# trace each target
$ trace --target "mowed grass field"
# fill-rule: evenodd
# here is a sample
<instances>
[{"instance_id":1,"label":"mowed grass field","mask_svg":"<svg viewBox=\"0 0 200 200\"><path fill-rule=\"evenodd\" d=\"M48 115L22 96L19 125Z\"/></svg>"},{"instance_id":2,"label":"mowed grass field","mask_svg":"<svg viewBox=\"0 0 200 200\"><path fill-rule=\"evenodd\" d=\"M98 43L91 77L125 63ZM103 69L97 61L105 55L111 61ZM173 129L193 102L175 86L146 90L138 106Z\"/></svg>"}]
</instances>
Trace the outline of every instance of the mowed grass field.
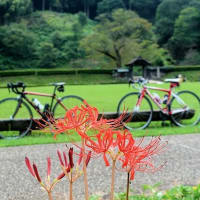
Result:
<instances>
[{"instance_id":1,"label":"mowed grass field","mask_svg":"<svg viewBox=\"0 0 200 200\"><path fill-rule=\"evenodd\" d=\"M116 112L119 101L125 94L132 92L137 90L130 87L126 84L104 84L100 85L65 85L65 92L61 93L57 92L58 96L62 97L68 95L77 95L83 98L90 104L98 108L99 112ZM183 128L172 126L168 122L165 127L161 127L161 122L156 123L152 123L147 129L140 131L134 131L133 134L137 136L150 135L158 135L175 134L198 133L200 132L200 125L193 127ZM28 144L49 143L55 142L52 138L51 134L39 133L38 132L33 134L33 136L26 137L18 140L13 141L0 140L0 146L20 145L24 144ZM176 88L175 91L186 90L190 90L200 96L200 82L185 82L181 84L181 86ZM42 87L27 87L27 91L47 93L52 93L53 89L53 86L44 86ZM16 97L16 95L8 92L7 88L0 88L0 99L8 97ZM42 97L30 96L30 99L37 97L36 98L43 104L50 102L50 98L46 97ZM56 142L66 142L70 139L64 136L66 135L61 135ZM153 84L152 86L167 88L169 87L169 84L159 84L161 85ZM164 96L164 93L157 93L162 97ZM0 112L6 112L2 107ZM77 140L76 136L73 140Z\"/></svg>"}]
</instances>

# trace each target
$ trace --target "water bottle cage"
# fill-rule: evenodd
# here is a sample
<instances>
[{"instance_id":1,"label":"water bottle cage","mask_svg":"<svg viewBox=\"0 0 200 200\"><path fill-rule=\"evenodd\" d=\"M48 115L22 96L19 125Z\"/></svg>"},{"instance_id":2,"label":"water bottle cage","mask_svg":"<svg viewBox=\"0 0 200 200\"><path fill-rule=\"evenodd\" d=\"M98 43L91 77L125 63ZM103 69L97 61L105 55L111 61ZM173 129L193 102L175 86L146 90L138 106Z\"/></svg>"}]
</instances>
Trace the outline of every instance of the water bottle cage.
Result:
<instances>
[{"instance_id":1,"label":"water bottle cage","mask_svg":"<svg viewBox=\"0 0 200 200\"><path fill-rule=\"evenodd\" d=\"M49 104L45 104L44 108L43 113L49 112L50 110L50 105Z\"/></svg>"}]
</instances>

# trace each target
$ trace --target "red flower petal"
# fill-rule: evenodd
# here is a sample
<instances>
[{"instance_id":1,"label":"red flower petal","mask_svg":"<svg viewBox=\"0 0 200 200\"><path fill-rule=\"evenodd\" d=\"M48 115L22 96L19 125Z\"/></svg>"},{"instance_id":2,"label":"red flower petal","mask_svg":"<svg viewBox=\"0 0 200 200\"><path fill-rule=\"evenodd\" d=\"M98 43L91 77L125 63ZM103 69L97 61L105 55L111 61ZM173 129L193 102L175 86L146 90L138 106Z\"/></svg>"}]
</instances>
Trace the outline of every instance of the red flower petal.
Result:
<instances>
[{"instance_id":1,"label":"red flower petal","mask_svg":"<svg viewBox=\"0 0 200 200\"><path fill-rule=\"evenodd\" d=\"M73 148L70 148L69 151L69 160L70 168L73 168L74 167L73 158Z\"/></svg>"},{"instance_id":2,"label":"red flower petal","mask_svg":"<svg viewBox=\"0 0 200 200\"><path fill-rule=\"evenodd\" d=\"M65 176L65 173L62 173L55 179L60 180Z\"/></svg>"},{"instance_id":3,"label":"red flower petal","mask_svg":"<svg viewBox=\"0 0 200 200\"><path fill-rule=\"evenodd\" d=\"M49 177L51 173L51 160L49 156L47 159L47 177Z\"/></svg>"},{"instance_id":4,"label":"red flower petal","mask_svg":"<svg viewBox=\"0 0 200 200\"><path fill-rule=\"evenodd\" d=\"M67 157L65 152L63 152L63 155L65 163L65 167L67 167L68 166Z\"/></svg>"},{"instance_id":5,"label":"red flower petal","mask_svg":"<svg viewBox=\"0 0 200 200\"><path fill-rule=\"evenodd\" d=\"M33 170L29 160L28 157L25 157L25 162L27 167L29 171L32 175L33 176L35 177L35 174Z\"/></svg>"},{"instance_id":6,"label":"red flower petal","mask_svg":"<svg viewBox=\"0 0 200 200\"><path fill-rule=\"evenodd\" d=\"M61 154L59 150L57 150L58 157L60 161L60 163L64 168L64 165Z\"/></svg>"},{"instance_id":7,"label":"red flower petal","mask_svg":"<svg viewBox=\"0 0 200 200\"><path fill-rule=\"evenodd\" d=\"M37 167L33 162L33 169L35 173L35 175L39 183L40 182L41 183L42 182L37 169Z\"/></svg>"},{"instance_id":8,"label":"red flower petal","mask_svg":"<svg viewBox=\"0 0 200 200\"><path fill-rule=\"evenodd\" d=\"M91 158L92 151L89 151L87 155L86 161L84 162L86 162L86 166L88 166L88 164Z\"/></svg>"}]
</instances>

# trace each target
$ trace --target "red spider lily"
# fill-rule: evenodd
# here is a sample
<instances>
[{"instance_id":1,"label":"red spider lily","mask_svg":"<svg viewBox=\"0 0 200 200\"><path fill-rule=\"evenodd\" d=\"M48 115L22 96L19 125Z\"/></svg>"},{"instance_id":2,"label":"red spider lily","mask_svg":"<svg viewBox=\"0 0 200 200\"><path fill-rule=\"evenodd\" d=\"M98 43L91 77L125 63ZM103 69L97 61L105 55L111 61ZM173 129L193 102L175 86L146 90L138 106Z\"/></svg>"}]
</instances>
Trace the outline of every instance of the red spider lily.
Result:
<instances>
[{"instance_id":1,"label":"red spider lily","mask_svg":"<svg viewBox=\"0 0 200 200\"><path fill-rule=\"evenodd\" d=\"M98 108L92 107L85 101L84 100L84 104L80 106L81 107L75 106L74 108L67 110L65 115L63 118L59 119L55 119L51 117L46 121L45 120L39 121L37 121L37 123L40 127L42 129L46 128L50 128L50 131L54 133L54 135L55 139L57 135L61 133L66 132L66 133L71 130L75 129L76 131L81 137L86 138L88 137L86 133L88 130L93 129L98 130L103 129L114 128L118 128L122 127L124 118L125 118L125 111L119 118L115 119L104 119L103 116L99 119L99 113L97 109Z\"/></svg>"},{"instance_id":2,"label":"red spider lily","mask_svg":"<svg viewBox=\"0 0 200 200\"><path fill-rule=\"evenodd\" d=\"M73 148L70 148L68 152L68 158L67 160L67 156L65 152L63 152L63 159L61 153L58 149L57 152L60 162L61 166L64 173L67 177L69 182L69 200L72 200L72 190L73 184L84 172L84 168L86 168L90 160L92 152L90 150L88 153L86 157L86 159L83 159L85 154L83 149L82 148L79 155L78 153L78 160L76 165L75 170L73 170L74 166L74 155ZM82 170L79 169L81 162L83 163L82 168ZM88 194L86 199L90 198L89 197ZM81 161L84 160L84 162ZM64 158L64 162L63 160Z\"/></svg>"},{"instance_id":3,"label":"red spider lily","mask_svg":"<svg viewBox=\"0 0 200 200\"><path fill-rule=\"evenodd\" d=\"M33 163L33 164L32 166L28 157L25 157L25 162L28 169L32 176L37 179L37 180L45 190L49 193L51 192L56 183L62 179L65 175L64 173L61 173L57 178L53 180L52 184L50 184L50 180L51 168L51 160L48 156L47 161L47 180L46 185L42 182L41 178L38 172L37 166Z\"/></svg>"},{"instance_id":4,"label":"red spider lily","mask_svg":"<svg viewBox=\"0 0 200 200\"><path fill-rule=\"evenodd\" d=\"M73 148L70 148L68 152L68 157L69 161L68 163L67 157L65 152L63 152L63 157L63 158L62 158L61 152L58 149L57 151L58 157L62 168L65 174L67 174L71 172L74 167L73 156L74 155L73 152ZM84 154L82 150L81 151L79 155L78 153L79 158L77 162L76 169L77 171L82 161L83 157ZM85 162L86 166L87 166L91 158L91 156L92 152L90 151L89 151L86 158ZM64 161L63 163L63 159L64 158ZM80 175L79 173L78 177Z\"/></svg>"},{"instance_id":5,"label":"red spider lily","mask_svg":"<svg viewBox=\"0 0 200 200\"><path fill-rule=\"evenodd\" d=\"M126 171L130 173L130 180L133 180L136 171L147 172L154 172L160 169L160 168L164 166L162 165L156 168L153 163L153 161L152 156L156 155L162 152L165 148L167 143L161 143L160 137L155 137L157 138L153 138L147 145L143 147L141 146L143 139L141 141L139 145L134 145L131 150L125 153L122 159L121 157L120 159L122 162L122 168L126 169Z\"/></svg>"},{"instance_id":6,"label":"red spider lily","mask_svg":"<svg viewBox=\"0 0 200 200\"><path fill-rule=\"evenodd\" d=\"M99 130L98 134L87 139L86 140L86 146L87 146L93 150L96 154L103 154L104 161L107 167L109 164L106 154L109 154L112 159L114 160L118 159L122 156L127 154L133 150L134 148L135 141L131 133L127 130L121 131L117 130L113 130L112 128L104 130ZM94 141L93 139L94 137Z\"/></svg>"}]
</instances>

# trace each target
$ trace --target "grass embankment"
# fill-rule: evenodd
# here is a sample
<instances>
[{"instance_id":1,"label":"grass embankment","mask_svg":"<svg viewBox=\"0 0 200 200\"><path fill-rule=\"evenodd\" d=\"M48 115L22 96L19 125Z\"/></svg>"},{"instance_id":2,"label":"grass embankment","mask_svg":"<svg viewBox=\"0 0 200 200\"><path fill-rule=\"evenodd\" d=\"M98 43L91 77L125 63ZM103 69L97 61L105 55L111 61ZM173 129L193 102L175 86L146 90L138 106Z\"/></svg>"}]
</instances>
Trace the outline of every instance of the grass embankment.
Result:
<instances>
[{"instance_id":1,"label":"grass embankment","mask_svg":"<svg viewBox=\"0 0 200 200\"><path fill-rule=\"evenodd\" d=\"M96 85L66 86L66 89L64 93L59 93L60 96L66 96L64 95L74 94L82 97L87 100L88 103L98 108L100 112L106 112L110 111L115 112L117 108L118 103L121 97L128 93L137 90L129 88L127 84L112 84L110 85ZM190 127L186 128L172 127L170 123L168 123L165 128L161 126L161 122L151 123L150 127L144 130L138 131L132 133L137 136L150 135L162 135L175 134L200 133L200 126ZM10 140L8 141L4 140L0 140L0 146L11 146L18 145L35 144L39 144L61 142L65 142L69 141L65 135L61 135L55 142L50 134L48 135L35 133L35 136L31 136L27 137L17 140ZM191 90L197 94L200 95L199 87L200 83L196 82L184 82L176 91L185 90ZM52 93L53 87L47 86L45 87L37 87L27 88L27 90L48 93ZM11 93L9 94L7 88L2 88L4 89L0 89L1 99L8 97L12 97L17 95ZM51 99L45 97L37 97L43 105L48 102L46 101ZM158 85L161 87L168 88L169 84ZM2 108L1 112L7 112ZM73 140L79 140L76 136Z\"/></svg>"},{"instance_id":2,"label":"grass embankment","mask_svg":"<svg viewBox=\"0 0 200 200\"><path fill-rule=\"evenodd\" d=\"M16 76L4 77L0 77L0 87L6 87L6 86L8 82L12 82L17 83L15 82L23 81L26 85L31 86L40 86L49 85L49 83L60 82L64 82L68 85L80 85L85 84L83 85L96 84L100 84L117 83L120 81L112 78L112 75L108 74L71 74L69 75L57 75L39 76L41 75L35 76Z\"/></svg>"},{"instance_id":3,"label":"grass embankment","mask_svg":"<svg viewBox=\"0 0 200 200\"><path fill-rule=\"evenodd\" d=\"M99 84L122 83L129 82L124 79L119 79L113 78L111 69L102 69L98 71L98 69L81 69L83 68L73 70L69 68L66 69L63 67L59 68L53 69L49 71L46 69L38 69L16 70L12 71L10 70L6 71L2 71L0 75L0 87L5 87L8 82L14 82L23 81L26 85L31 86L41 86L48 85L53 82L59 82L63 81L67 84L74 85L82 85ZM183 67L179 66L173 66L179 71L175 71L168 72L162 77L163 81L166 78L171 78L175 77L179 74L182 74L189 81L200 81L200 71L198 70L199 66L187 66ZM191 68L194 70L187 71ZM135 72L132 74L135 75Z\"/></svg>"}]
</instances>

